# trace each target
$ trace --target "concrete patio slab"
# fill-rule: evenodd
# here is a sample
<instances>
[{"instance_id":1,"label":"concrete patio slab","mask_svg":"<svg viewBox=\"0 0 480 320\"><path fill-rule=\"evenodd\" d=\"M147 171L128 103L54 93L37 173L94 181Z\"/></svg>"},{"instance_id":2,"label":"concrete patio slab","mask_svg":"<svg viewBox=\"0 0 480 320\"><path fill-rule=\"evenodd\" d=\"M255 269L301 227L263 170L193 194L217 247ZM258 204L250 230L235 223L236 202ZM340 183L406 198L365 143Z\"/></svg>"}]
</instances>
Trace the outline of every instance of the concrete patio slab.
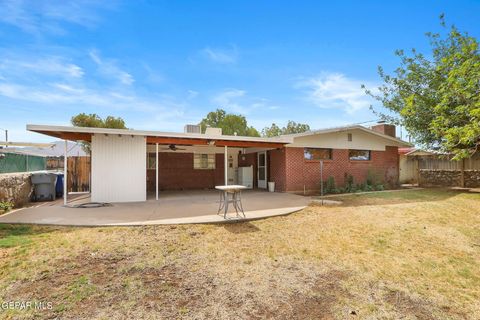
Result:
<instances>
[{"instance_id":1,"label":"concrete patio slab","mask_svg":"<svg viewBox=\"0 0 480 320\"><path fill-rule=\"evenodd\" d=\"M0 223L16 223L79 226L115 226L169 224L221 223L260 219L275 216L284 215L301 210L309 204L311 198L287 193L270 193L263 191L249 190L242 193L243 205L246 217L245 219L239 219L232 208L226 219L217 213L219 202L219 193L212 190L194 191L162 192L159 200L150 199L145 202L114 203L110 206L95 208L86 208L64 207L60 202L46 203L36 207L24 208L0 216ZM82 196L69 202L69 206L90 201L88 197Z\"/></svg>"}]
</instances>

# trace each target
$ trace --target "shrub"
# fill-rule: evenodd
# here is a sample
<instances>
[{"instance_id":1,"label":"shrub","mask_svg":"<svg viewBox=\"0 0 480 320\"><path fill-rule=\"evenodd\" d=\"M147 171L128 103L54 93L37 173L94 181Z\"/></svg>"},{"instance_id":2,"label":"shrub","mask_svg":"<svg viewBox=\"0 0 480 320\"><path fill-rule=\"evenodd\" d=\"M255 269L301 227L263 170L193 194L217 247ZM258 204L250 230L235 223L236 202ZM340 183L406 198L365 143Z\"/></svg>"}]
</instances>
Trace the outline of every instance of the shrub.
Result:
<instances>
[{"instance_id":1,"label":"shrub","mask_svg":"<svg viewBox=\"0 0 480 320\"><path fill-rule=\"evenodd\" d=\"M382 184L378 184L375 186L375 190L378 191L383 191L384 189L384 185Z\"/></svg>"},{"instance_id":2,"label":"shrub","mask_svg":"<svg viewBox=\"0 0 480 320\"><path fill-rule=\"evenodd\" d=\"M14 205L13 204L13 203L6 201L0 201L0 211L8 212L8 211L12 209Z\"/></svg>"},{"instance_id":3,"label":"shrub","mask_svg":"<svg viewBox=\"0 0 480 320\"><path fill-rule=\"evenodd\" d=\"M324 190L325 194L329 194L336 193L337 191L334 177L330 176L324 184Z\"/></svg>"},{"instance_id":4,"label":"shrub","mask_svg":"<svg viewBox=\"0 0 480 320\"><path fill-rule=\"evenodd\" d=\"M354 182L354 177L351 175L347 173L344 174L345 186L345 192L355 192L356 190L356 188Z\"/></svg>"}]
</instances>

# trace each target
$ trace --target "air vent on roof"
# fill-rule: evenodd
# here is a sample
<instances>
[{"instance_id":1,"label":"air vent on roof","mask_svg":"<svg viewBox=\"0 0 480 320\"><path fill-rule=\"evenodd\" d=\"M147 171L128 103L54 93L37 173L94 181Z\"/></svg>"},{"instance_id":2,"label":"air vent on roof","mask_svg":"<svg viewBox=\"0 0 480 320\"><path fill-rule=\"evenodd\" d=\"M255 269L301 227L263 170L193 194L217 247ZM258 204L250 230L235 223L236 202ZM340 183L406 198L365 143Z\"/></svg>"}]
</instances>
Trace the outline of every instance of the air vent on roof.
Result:
<instances>
[{"instance_id":1,"label":"air vent on roof","mask_svg":"<svg viewBox=\"0 0 480 320\"><path fill-rule=\"evenodd\" d=\"M198 125L187 124L186 126L185 124L184 131L186 133L190 133L201 134L201 127L202 126Z\"/></svg>"},{"instance_id":2,"label":"air vent on roof","mask_svg":"<svg viewBox=\"0 0 480 320\"><path fill-rule=\"evenodd\" d=\"M205 135L214 136L221 136L222 134L222 129L220 128L207 127L205 133Z\"/></svg>"}]
</instances>

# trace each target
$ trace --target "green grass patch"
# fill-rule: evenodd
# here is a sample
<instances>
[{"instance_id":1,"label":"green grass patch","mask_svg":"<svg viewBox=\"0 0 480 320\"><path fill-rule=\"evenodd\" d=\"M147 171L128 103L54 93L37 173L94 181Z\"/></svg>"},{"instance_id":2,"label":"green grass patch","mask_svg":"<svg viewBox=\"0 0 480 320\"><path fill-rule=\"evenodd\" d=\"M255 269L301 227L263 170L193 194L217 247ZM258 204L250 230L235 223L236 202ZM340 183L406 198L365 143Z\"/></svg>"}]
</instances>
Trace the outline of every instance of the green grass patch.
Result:
<instances>
[{"instance_id":1,"label":"green grass patch","mask_svg":"<svg viewBox=\"0 0 480 320\"><path fill-rule=\"evenodd\" d=\"M4 225L0 224L0 248L8 248L20 246L24 246L29 244L33 241L30 238L32 228L31 226L23 225L15 226L17 225Z\"/></svg>"}]
</instances>

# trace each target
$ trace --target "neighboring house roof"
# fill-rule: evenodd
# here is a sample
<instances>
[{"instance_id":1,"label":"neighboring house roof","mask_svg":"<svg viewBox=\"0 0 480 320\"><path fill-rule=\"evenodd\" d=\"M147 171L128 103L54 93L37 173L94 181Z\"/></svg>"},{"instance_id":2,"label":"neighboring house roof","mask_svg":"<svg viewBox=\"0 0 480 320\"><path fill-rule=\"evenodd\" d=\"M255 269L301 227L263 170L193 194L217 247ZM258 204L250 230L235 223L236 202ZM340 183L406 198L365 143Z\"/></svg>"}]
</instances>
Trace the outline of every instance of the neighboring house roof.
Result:
<instances>
[{"instance_id":1,"label":"neighboring house roof","mask_svg":"<svg viewBox=\"0 0 480 320\"><path fill-rule=\"evenodd\" d=\"M398 152L400 155L411 156L417 156L436 155L440 155L441 153L423 150L412 147L410 148L399 148Z\"/></svg>"},{"instance_id":2,"label":"neighboring house roof","mask_svg":"<svg viewBox=\"0 0 480 320\"><path fill-rule=\"evenodd\" d=\"M285 135L267 138L241 136L219 135L210 135L194 133L180 133L124 129L119 129L80 127L64 126L35 125L28 124L27 130L65 139L70 140L83 140L90 141L91 135L96 134L128 135L137 136L146 136L149 143L172 141L171 144L181 144L180 142L176 143L175 141L192 142L193 144L197 141L217 141L216 145L221 145L242 146L241 142L246 142L244 146L254 145L255 143L260 146L263 144L273 147L294 143L295 138L315 135L354 130L360 130L378 137L380 137L388 141L394 146L404 147L411 146L411 144L397 138L389 136L359 125L348 126L317 130L296 134Z\"/></svg>"},{"instance_id":3,"label":"neighboring house roof","mask_svg":"<svg viewBox=\"0 0 480 320\"><path fill-rule=\"evenodd\" d=\"M42 148L34 147L22 147L24 148L16 147L11 147L0 149L0 152L6 152L24 154L34 155L38 156L59 157L64 155L64 141L56 141L52 143L51 147ZM68 141L67 146L67 151L68 156L88 156L83 150L80 144L73 142Z\"/></svg>"},{"instance_id":4,"label":"neighboring house roof","mask_svg":"<svg viewBox=\"0 0 480 320\"><path fill-rule=\"evenodd\" d=\"M405 148L400 148L399 147L398 152L400 155L404 155L410 152L415 150L415 148L413 147L409 147Z\"/></svg>"}]
</instances>

